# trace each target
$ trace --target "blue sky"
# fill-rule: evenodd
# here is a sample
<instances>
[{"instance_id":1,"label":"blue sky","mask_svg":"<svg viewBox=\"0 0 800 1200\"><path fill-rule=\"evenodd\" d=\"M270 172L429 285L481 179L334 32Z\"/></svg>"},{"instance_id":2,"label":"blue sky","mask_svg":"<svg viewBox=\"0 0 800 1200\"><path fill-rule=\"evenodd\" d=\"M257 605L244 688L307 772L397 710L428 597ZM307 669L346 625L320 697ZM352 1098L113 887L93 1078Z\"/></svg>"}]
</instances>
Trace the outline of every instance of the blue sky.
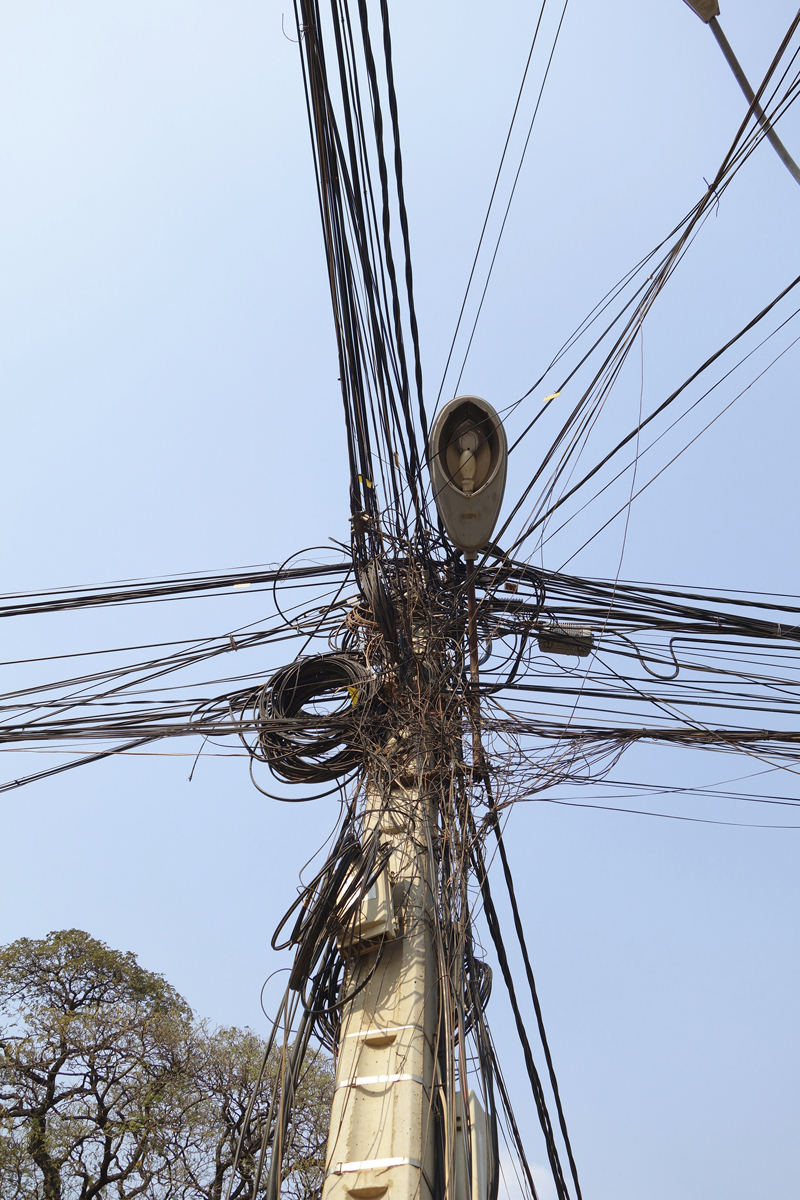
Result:
<instances>
[{"instance_id":1,"label":"blue sky","mask_svg":"<svg viewBox=\"0 0 800 1200\"><path fill-rule=\"evenodd\" d=\"M0 377L4 415L2 591L279 562L298 549L347 536L347 485L337 366L300 73L289 7L264 0L0 3ZM797 1172L797 833L728 828L531 804L512 812L510 845L584 1192L595 1200L792 1196ZM585 312L701 197L744 116L745 104L710 34L680 0L652 0L647 6L571 1L462 386L502 408L519 398ZM329 801L282 808L254 792L242 758L203 758L190 784L186 746L105 763L2 797L5 852L0 889L0 941L76 924L165 973L203 1016L265 1029L258 998L263 979L284 963L268 943L303 866L335 815ZM530 5L407 1L393 8L395 60L427 393L435 395L533 29ZM621 574L630 579L797 593L797 355L790 352L633 505ZM653 406L796 275L797 188L768 146L760 146L735 180L652 313L608 410L608 431L632 425L640 399ZM4 623L0 631L5 659L224 631L259 616L257 594ZM720 19L752 80L758 81L794 12L783 0L760 7L727 0ZM745 773L740 760L644 749L625 761L629 778L712 781ZM570 570L612 577L619 568L623 532L618 522L570 564ZM490 1007L520 1112L533 1130L534 1116L499 995ZM544 565L558 568L599 522L594 511L547 545ZM507 495L519 490L537 460L534 444L512 461ZM3 753L4 779L38 768L46 756ZM787 145L800 155L800 122L792 109L781 129ZM514 413L520 426L540 395Z\"/></svg>"}]
</instances>

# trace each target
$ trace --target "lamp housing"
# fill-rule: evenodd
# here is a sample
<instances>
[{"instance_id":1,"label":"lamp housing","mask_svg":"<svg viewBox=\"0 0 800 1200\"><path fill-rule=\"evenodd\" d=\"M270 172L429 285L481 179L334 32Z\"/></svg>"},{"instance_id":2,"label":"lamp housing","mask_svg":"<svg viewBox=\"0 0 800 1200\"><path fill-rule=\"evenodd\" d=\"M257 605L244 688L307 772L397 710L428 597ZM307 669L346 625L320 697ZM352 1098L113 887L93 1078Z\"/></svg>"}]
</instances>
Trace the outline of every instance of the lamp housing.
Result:
<instances>
[{"instance_id":1,"label":"lamp housing","mask_svg":"<svg viewBox=\"0 0 800 1200\"><path fill-rule=\"evenodd\" d=\"M504 493L507 468L507 440L502 422L493 407L480 397L468 395L457 397L446 404L436 417L429 439L429 464L435 500L440 517L451 542L469 559L474 559L490 540L499 515Z\"/></svg>"},{"instance_id":2,"label":"lamp housing","mask_svg":"<svg viewBox=\"0 0 800 1200\"><path fill-rule=\"evenodd\" d=\"M720 14L718 0L685 0L686 3L704 23L708 24L713 19Z\"/></svg>"}]
</instances>

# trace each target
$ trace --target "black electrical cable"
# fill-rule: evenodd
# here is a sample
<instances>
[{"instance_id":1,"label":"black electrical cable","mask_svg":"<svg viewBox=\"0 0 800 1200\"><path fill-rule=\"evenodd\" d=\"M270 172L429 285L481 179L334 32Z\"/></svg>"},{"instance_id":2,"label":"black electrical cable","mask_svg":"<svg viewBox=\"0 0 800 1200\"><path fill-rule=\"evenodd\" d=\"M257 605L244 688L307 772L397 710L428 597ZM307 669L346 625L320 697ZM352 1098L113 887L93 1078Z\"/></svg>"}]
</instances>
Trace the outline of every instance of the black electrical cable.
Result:
<instances>
[{"instance_id":1,"label":"black electrical cable","mask_svg":"<svg viewBox=\"0 0 800 1200\"><path fill-rule=\"evenodd\" d=\"M516 933L522 955L541 1042L547 1065L551 1085L556 1105L560 1127L569 1161L577 1199L582 1200L582 1194L568 1130L561 1100L560 1092L545 1027L540 1003L530 960L513 882L495 804L488 785L487 790L490 797L490 809L491 823L497 842Z\"/></svg>"},{"instance_id":2,"label":"black electrical cable","mask_svg":"<svg viewBox=\"0 0 800 1200\"><path fill-rule=\"evenodd\" d=\"M448 353L437 397L436 406L439 404L469 295L498 187L510 141L514 128L543 17L547 0L542 0L531 44L526 61L522 77L489 200L465 290Z\"/></svg>"},{"instance_id":3,"label":"black electrical cable","mask_svg":"<svg viewBox=\"0 0 800 1200\"><path fill-rule=\"evenodd\" d=\"M706 370L771 312L800 282L799 275L765 306L727 342L710 356L676 389L651 413L632 430L588 472L574 485L530 524L511 546L509 553L513 554L535 529L601 470L603 466L638 435L645 427L664 411ZM497 536L501 538L537 481L543 468L541 466L523 492Z\"/></svg>"},{"instance_id":4,"label":"black electrical cable","mask_svg":"<svg viewBox=\"0 0 800 1200\"><path fill-rule=\"evenodd\" d=\"M458 393L484 304L517 187L550 71L566 13L569 0L565 0L550 52L532 116L495 244L461 366L454 391Z\"/></svg>"},{"instance_id":5,"label":"black electrical cable","mask_svg":"<svg viewBox=\"0 0 800 1200\"><path fill-rule=\"evenodd\" d=\"M499 922L493 902L488 876L479 846L475 843L472 849L472 858L480 889L487 921L508 993L538 1115L559 1200L569 1200L569 1192L565 1181L552 1126L540 1078L535 1064L516 995L516 991L506 953Z\"/></svg>"}]
</instances>

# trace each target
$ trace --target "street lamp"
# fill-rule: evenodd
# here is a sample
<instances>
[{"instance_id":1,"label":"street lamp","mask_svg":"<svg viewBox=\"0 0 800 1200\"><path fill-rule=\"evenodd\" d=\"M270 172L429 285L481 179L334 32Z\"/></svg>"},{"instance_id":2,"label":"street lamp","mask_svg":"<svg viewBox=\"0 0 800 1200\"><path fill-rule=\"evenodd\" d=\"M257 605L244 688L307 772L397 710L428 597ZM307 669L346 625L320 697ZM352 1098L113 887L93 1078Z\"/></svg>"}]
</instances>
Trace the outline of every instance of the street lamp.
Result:
<instances>
[{"instance_id":1,"label":"street lamp","mask_svg":"<svg viewBox=\"0 0 800 1200\"><path fill-rule=\"evenodd\" d=\"M430 470L437 509L450 540L468 561L473 561L489 541L498 518L505 488L507 465L507 440L501 420L491 405L477 396L461 396L452 400L442 408L434 423L430 438Z\"/></svg>"},{"instance_id":2,"label":"street lamp","mask_svg":"<svg viewBox=\"0 0 800 1200\"><path fill-rule=\"evenodd\" d=\"M500 513L506 481L508 448L503 424L494 408L479 396L459 396L447 403L436 418L430 437L429 458L434 497L441 520L451 541L463 554L466 561L468 612L468 636L471 682L477 693L479 680L478 649L474 564L478 554L488 544ZM476 745L480 744L477 712L473 709Z\"/></svg>"}]
</instances>

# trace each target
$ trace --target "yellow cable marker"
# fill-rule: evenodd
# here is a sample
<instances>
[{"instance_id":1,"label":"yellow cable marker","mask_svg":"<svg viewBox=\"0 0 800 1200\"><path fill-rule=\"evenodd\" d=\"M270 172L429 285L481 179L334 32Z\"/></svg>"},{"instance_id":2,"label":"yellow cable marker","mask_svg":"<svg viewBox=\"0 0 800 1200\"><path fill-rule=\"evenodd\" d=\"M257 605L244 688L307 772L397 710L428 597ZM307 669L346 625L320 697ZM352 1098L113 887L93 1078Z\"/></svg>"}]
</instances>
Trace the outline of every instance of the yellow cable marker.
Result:
<instances>
[{"instance_id":1,"label":"yellow cable marker","mask_svg":"<svg viewBox=\"0 0 800 1200\"><path fill-rule=\"evenodd\" d=\"M347 687L351 700L351 704L354 708L358 702L359 694L359 688L355 686L348 685Z\"/></svg>"},{"instance_id":2,"label":"yellow cable marker","mask_svg":"<svg viewBox=\"0 0 800 1200\"><path fill-rule=\"evenodd\" d=\"M358 481L364 483L366 487L371 489L373 487L373 483L368 479L364 479L361 475L358 475Z\"/></svg>"},{"instance_id":3,"label":"yellow cable marker","mask_svg":"<svg viewBox=\"0 0 800 1200\"><path fill-rule=\"evenodd\" d=\"M561 395L561 391L557 391L545 397L542 402L546 403L556 398Z\"/></svg>"}]
</instances>

